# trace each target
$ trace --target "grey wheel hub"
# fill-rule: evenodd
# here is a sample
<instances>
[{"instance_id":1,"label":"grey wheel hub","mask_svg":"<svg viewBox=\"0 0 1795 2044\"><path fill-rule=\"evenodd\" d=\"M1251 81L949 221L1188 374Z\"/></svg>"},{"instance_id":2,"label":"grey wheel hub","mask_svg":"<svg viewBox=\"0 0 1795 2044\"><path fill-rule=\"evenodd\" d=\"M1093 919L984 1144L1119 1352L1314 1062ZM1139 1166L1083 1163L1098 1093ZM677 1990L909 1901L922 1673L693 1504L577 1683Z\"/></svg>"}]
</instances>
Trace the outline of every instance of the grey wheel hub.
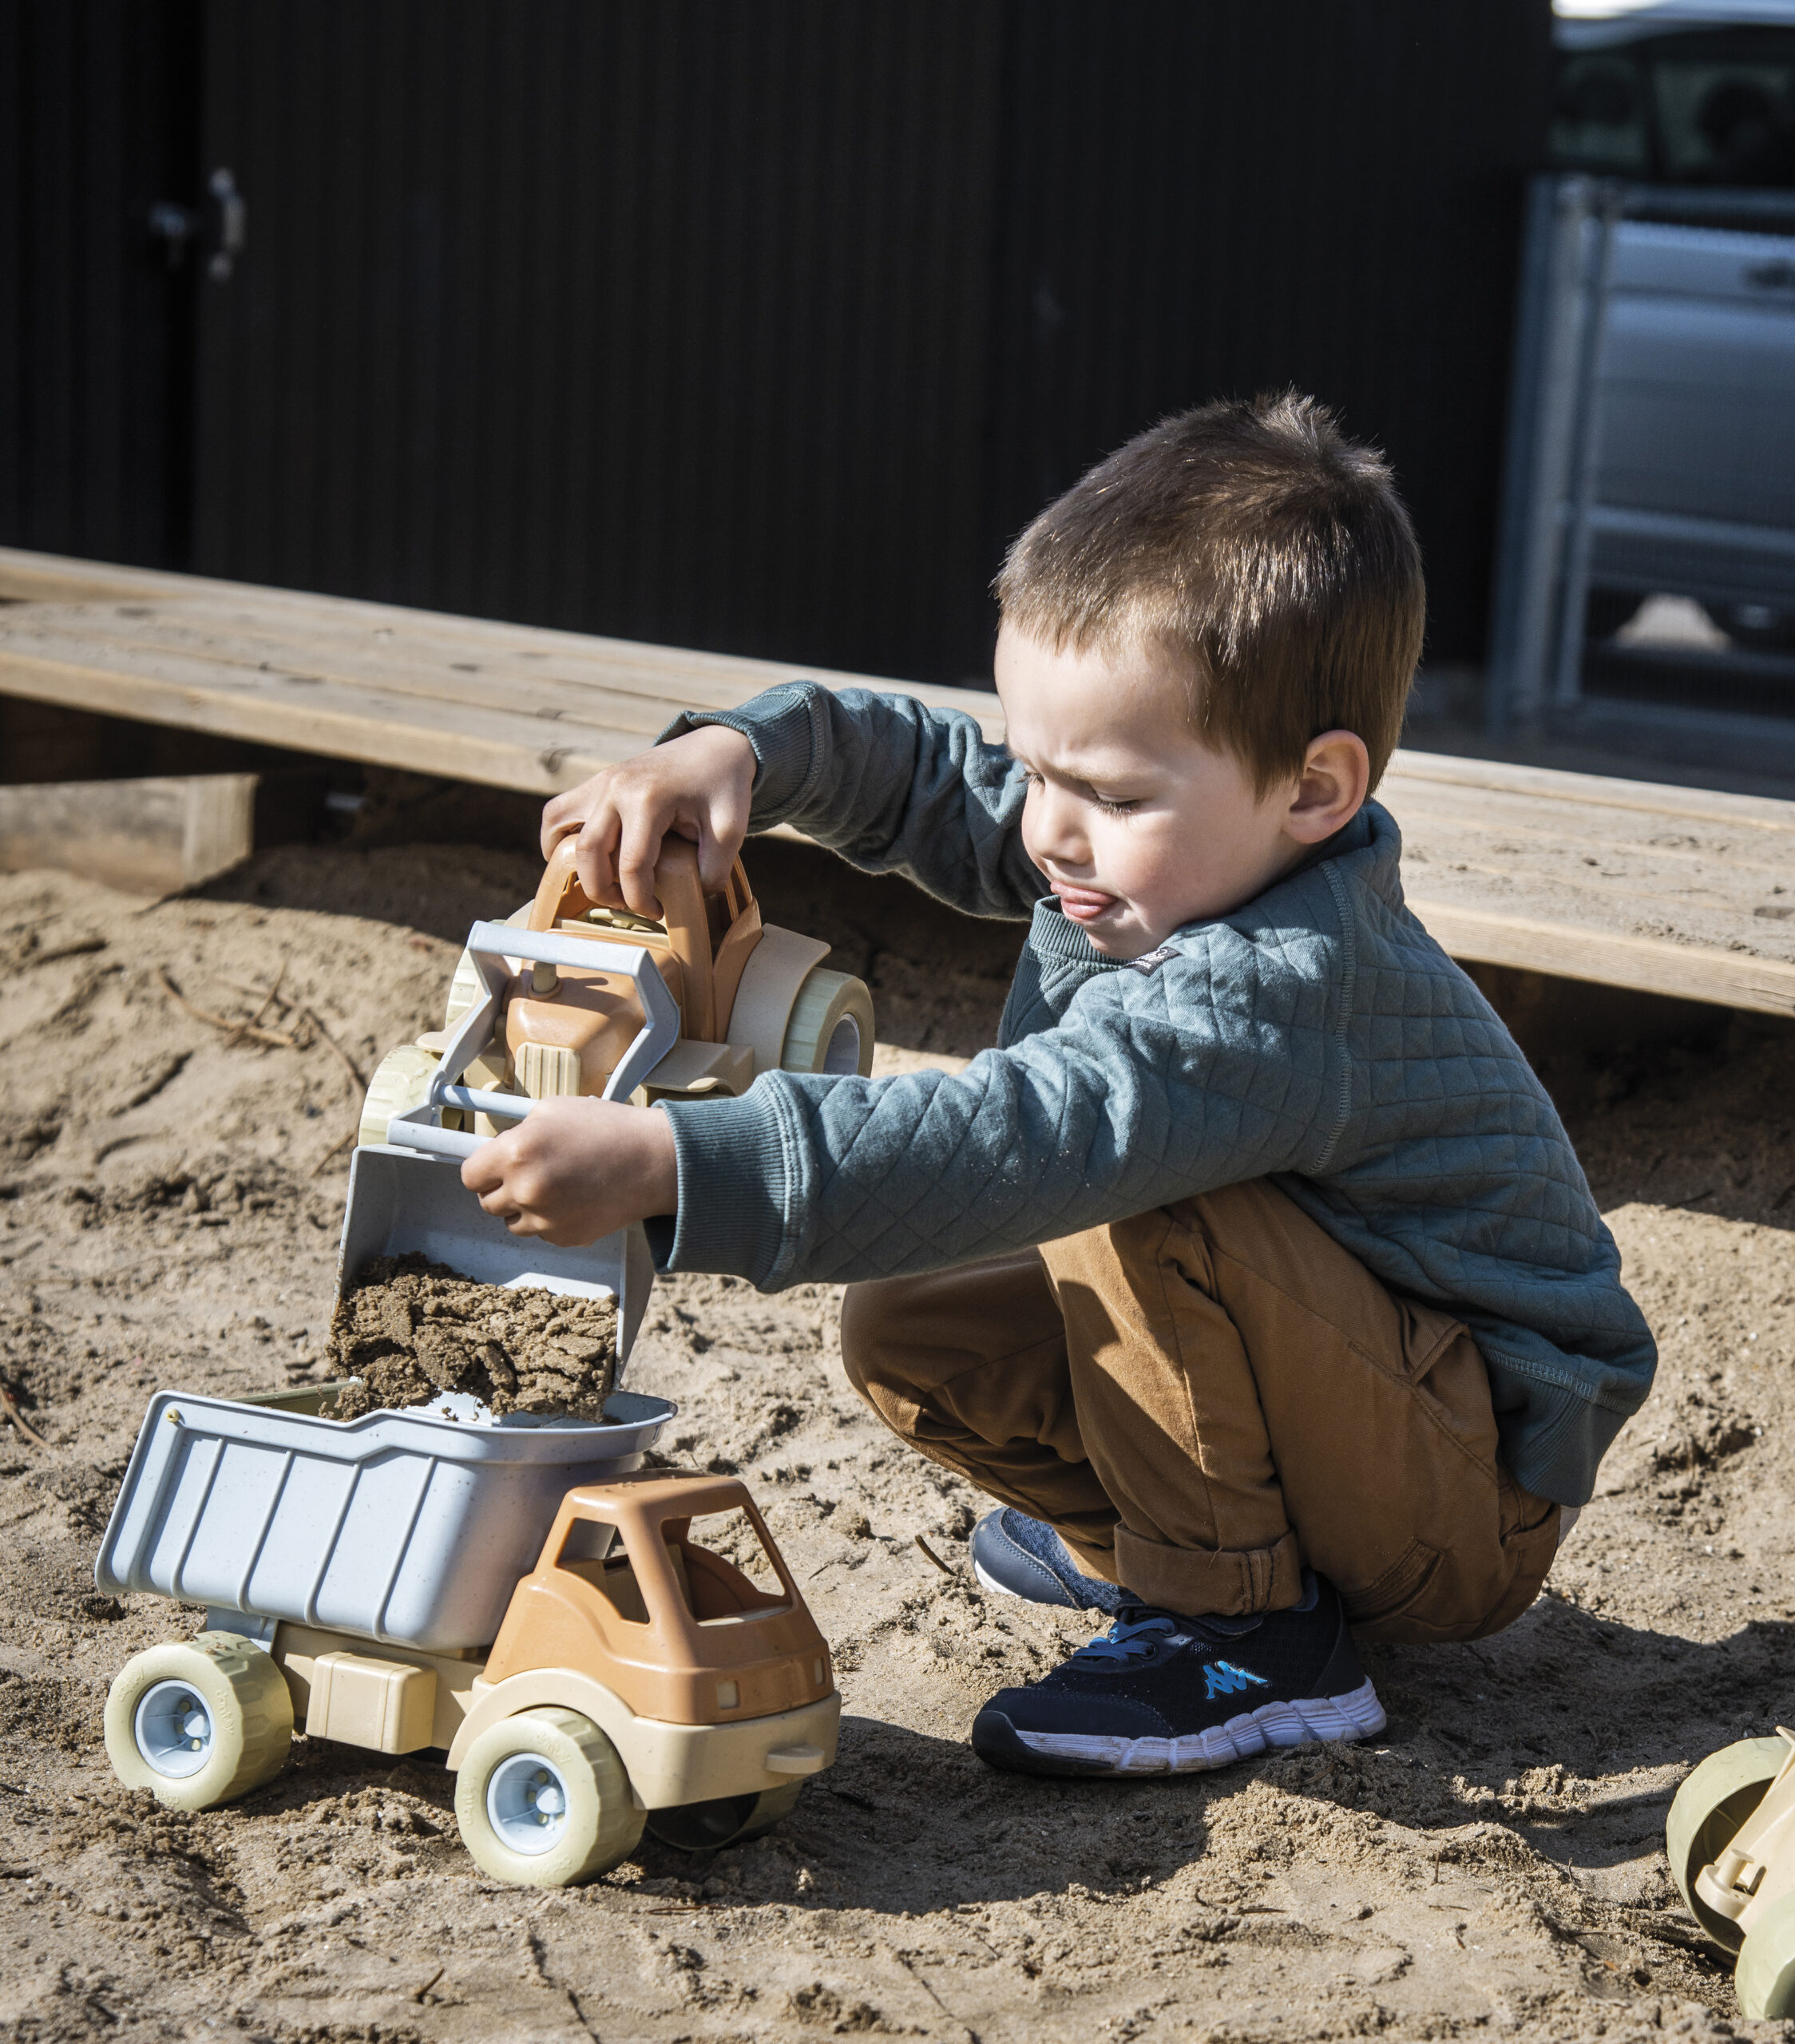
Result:
<instances>
[{"instance_id":1,"label":"grey wheel hub","mask_svg":"<svg viewBox=\"0 0 1795 2044\"><path fill-rule=\"evenodd\" d=\"M198 1773L211 1758L216 1732L211 1713L204 1698L188 1683L170 1680L155 1683L141 1698L133 1717L133 1733L140 1753L155 1772L170 1778L184 1778Z\"/></svg>"}]
</instances>

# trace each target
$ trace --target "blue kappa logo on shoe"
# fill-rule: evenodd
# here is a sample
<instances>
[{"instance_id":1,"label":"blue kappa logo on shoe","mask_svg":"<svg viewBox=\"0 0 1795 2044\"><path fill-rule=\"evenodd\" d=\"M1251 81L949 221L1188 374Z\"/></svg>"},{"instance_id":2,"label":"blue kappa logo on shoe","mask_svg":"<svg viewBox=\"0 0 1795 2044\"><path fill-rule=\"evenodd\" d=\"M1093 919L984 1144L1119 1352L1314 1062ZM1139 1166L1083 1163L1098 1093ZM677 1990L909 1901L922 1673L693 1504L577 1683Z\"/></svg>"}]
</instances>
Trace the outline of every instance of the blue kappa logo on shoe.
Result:
<instances>
[{"instance_id":1,"label":"blue kappa logo on shoe","mask_svg":"<svg viewBox=\"0 0 1795 2044\"><path fill-rule=\"evenodd\" d=\"M1211 1700L1219 1695L1236 1693L1252 1686L1269 1686L1267 1679L1226 1662L1209 1663L1206 1669L1206 1700Z\"/></svg>"}]
</instances>

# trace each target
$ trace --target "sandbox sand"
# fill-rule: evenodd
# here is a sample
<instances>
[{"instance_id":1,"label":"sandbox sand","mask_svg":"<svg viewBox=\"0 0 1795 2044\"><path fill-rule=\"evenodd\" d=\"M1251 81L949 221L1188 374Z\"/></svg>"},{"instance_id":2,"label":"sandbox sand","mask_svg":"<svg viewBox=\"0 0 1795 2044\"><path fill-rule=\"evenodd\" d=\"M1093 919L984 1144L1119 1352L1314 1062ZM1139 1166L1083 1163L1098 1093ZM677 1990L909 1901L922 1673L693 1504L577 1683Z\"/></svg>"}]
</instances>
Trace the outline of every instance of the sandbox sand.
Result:
<instances>
[{"instance_id":1,"label":"sandbox sand","mask_svg":"<svg viewBox=\"0 0 1795 2044\"><path fill-rule=\"evenodd\" d=\"M1666 1356L1657 1394L1623 1434L1542 1598L1508 1634L1470 1646L1374 1650L1366 1656L1392 1721L1375 1745L1303 1753L1171 1782L1044 1784L985 1770L964 1743L981 1699L1050 1665L1092 1625L981 1593L963 1543L981 1499L884 1435L839 1375L834 1290L803 1285L773 1298L715 1277L660 1283L627 1381L680 1401L668 1459L746 1475L835 1650L847 1709L841 1761L765 1840L692 1859L655 1844L587 1890L538 1894L485 1880L456 1841L451 1778L428 1754L395 1762L302 1737L288 1772L239 1804L188 1818L117 1786L99 1741L106 1686L130 1654L200 1619L153 1597L96 1594L93 1555L150 1390L161 1385L229 1394L322 1379L355 1086L303 1004L365 1073L382 1050L436 1023L458 941L474 914L509 912L536 879L526 859L438 848L274 853L201 897L149 907L51 875L0 879L0 1377L45 1446L0 1423L0 2032L18 2040L231 2036L283 2040L800 2038L839 2034L1004 2040L1724 2035L1730 1983L1675 1901L1660 1847L1666 1804L1690 1762L1719 1744L1795 1718L1795 1026L1737 1019L1699 1048L1623 1047L1559 1060L1580 1148ZM1016 932L943 916L894 883L842 881L814 854L774 846L750 861L775 919L837 941L835 960L873 980L884 1038L921 1052L972 1053L993 1028ZM160 973L212 1013L254 1014L292 1045L226 1036L175 1005Z\"/></svg>"}]
</instances>

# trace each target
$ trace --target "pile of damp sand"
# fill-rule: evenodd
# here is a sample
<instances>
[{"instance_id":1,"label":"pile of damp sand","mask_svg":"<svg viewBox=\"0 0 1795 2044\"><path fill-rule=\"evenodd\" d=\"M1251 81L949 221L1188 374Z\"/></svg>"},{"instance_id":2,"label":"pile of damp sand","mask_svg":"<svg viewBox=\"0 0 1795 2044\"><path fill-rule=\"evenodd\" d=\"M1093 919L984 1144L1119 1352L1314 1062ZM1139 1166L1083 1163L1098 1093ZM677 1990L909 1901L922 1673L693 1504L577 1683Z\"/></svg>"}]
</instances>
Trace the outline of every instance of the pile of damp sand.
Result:
<instances>
[{"instance_id":1,"label":"pile of damp sand","mask_svg":"<svg viewBox=\"0 0 1795 2044\"><path fill-rule=\"evenodd\" d=\"M340 1394L335 1416L347 1421L370 1410L401 1408L426 1404L445 1390L470 1394L500 1416L513 1411L598 1419L616 1379L617 1320L614 1301L567 1297L534 1289L509 1289L477 1282L415 1254L370 1259L335 1311L328 1337L327 1358L334 1375L356 1379Z\"/></svg>"}]
</instances>

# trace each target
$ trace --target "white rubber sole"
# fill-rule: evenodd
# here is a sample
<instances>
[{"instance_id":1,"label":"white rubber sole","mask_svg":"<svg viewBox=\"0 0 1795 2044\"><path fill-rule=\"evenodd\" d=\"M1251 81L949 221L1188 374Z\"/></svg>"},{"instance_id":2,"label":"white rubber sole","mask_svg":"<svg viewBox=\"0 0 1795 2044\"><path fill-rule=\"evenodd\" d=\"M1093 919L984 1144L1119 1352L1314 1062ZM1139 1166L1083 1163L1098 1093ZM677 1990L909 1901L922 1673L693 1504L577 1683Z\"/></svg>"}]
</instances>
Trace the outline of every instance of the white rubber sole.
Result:
<instances>
[{"instance_id":1,"label":"white rubber sole","mask_svg":"<svg viewBox=\"0 0 1795 2044\"><path fill-rule=\"evenodd\" d=\"M1333 1697L1269 1703L1197 1733L1172 1740L1017 1731L1016 1736L1031 1751L1125 1775L1202 1771L1225 1766L1276 1748L1291 1748L1323 1741L1354 1741L1375 1736L1385 1729L1386 1717L1369 1678L1357 1690Z\"/></svg>"},{"instance_id":2,"label":"white rubber sole","mask_svg":"<svg viewBox=\"0 0 1795 2044\"><path fill-rule=\"evenodd\" d=\"M1090 1605L1072 1606L1041 1598L1028 1598L1025 1594L997 1580L985 1571L981 1563L974 1556L973 1563L976 1580L988 1592L1020 1601L1027 1601L1056 1609L1080 1609L1101 1613L1100 1607Z\"/></svg>"}]
</instances>

